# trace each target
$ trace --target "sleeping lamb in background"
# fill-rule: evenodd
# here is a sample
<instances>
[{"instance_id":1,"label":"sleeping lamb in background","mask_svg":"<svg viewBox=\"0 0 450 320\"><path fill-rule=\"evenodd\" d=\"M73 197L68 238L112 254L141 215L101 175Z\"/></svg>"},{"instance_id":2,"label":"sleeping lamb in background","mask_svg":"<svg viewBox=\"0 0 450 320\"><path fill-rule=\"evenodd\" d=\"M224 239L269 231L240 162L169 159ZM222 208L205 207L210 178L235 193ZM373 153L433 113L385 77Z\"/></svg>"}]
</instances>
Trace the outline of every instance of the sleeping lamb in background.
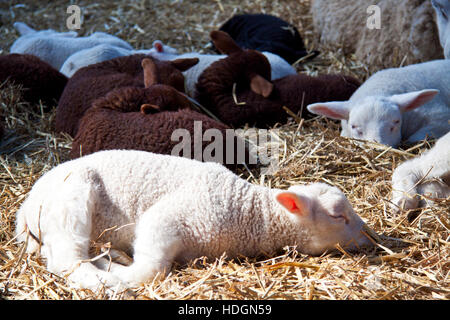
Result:
<instances>
[{"instance_id":1,"label":"sleeping lamb in background","mask_svg":"<svg viewBox=\"0 0 450 320\"><path fill-rule=\"evenodd\" d=\"M70 77L78 70L83 67L104 61L119 57L137 54L142 54L151 55L155 53L164 54L177 55L177 50L164 44L159 40L155 40L152 45L152 49L132 50L108 44L102 44L76 52L67 58L59 71L68 77Z\"/></svg>"},{"instance_id":2,"label":"sleeping lamb in background","mask_svg":"<svg viewBox=\"0 0 450 320\"><path fill-rule=\"evenodd\" d=\"M150 59L145 59L141 62L144 69L144 78L145 88L129 87L117 89L94 101L91 108L87 110L80 122L78 131L73 141L70 155L72 159L103 150L140 150L163 154L172 154L176 147L189 141L177 141L181 137L173 136L177 132L189 135L190 140L188 148L184 149L177 155L196 159L200 161L213 161L229 165L229 168L235 168L243 162L250 164L249 152L244 142L235 135L226 132L229 127L191 109L191 104L187 97L170 86L157 84L158 74L154 62ZM205 153L211 142L204 138L208 131L215 134L213 144L222 143L223 148L216 150L210 154ZM238 151L242 151L241 160ZM235 152L231 156L226 153ZM230 144L234 147L229 149Z\"/></svg>"},{"instance_id":3,"label":"sleeping lamb in background","mask_svg":"<svg viewBox=\"0 0 450 320\"><path fill-rule=\"evenodd\" d=\"M17 213L16 231L19 241L26 241L29 234L27 252L39 251L46 258L48 270L60 275L70 273L68 279L80 287L95 289L102 284L110 287L118 285L135 286L150 280L158 274L169 272L173 262L183 263L198 257L218 258L225 252L229 258L240 256L256 256L261 253L273 254L285 246L296 246L299 251L306 254L319 255L329 250L334 250L337 244L349 250L370 244L369 239L361 232L366 225L354 211L343 193L336 188L322 183L291 187L287 191L255 185L240 178L221 165L213 163L204 163L180 157L161 155L141 151L115 150L99 152L61 164L44 174L34 185L27 198ZM100 242L110 242L113 248L121 250L133 256L133 263L129 266L120 265L103 258L94 262L88 262L90 241L97 241L101 234ZM116 227L113 232L104 231Z\"/></svg>"},{"instance_id":4,"label":"sleeping lamb in background","mask_svg":"<svg viewBox=\"0 0 450 320\"><path fill-rule=\"evenodd\" d=\"M96 32L86 37L78 37L76 32L59 33L52 30L47 30L37 31L20 22L15 22L14 26L22 35L14 42L10 49L10 53L32 54L53 66L55 69L60 70L63 64L67 58L76 52L84 49L93 47L100 44L107 44L126 49L133 50L133 48L125 41L117 37L101 32Z\"/></svg>"},{"instance_id":5,"label":"sleeping lamb in background","mask_svg":"<svg viewBox=\"0 0 450 320\"><path fill-rule=\"evenodd\" d=\"M396 168L392 177L392 208L396 211L403 209L408 210L425 206L425 201L420 199L419 195L423 195L427 198L446 198L450 197L450 132L437 141L434 147L420 156L405 162ZM430 202L426 201L427 205Z\"/></svg>"},{"instance_id":6,"label":"sleeping lamb in background","mask_svg":"<svg viewBox=\"0 0 450 320\"><path fill-rule=\"evenodd\" d=\"M450 59L450 19L449 21L450 15L450 0L432 0L432 4L436 12L437 22L439 32L439 36L441 45L444 50L444 54L446 59Z\"/></svg>"},{"instance_id":7,"label":"sleeping lamb in background","mask_svg":"<svg viewBox=\"0 0 450 320\"><path fill-rule=\"evenodd\" d=\"M15 22L13 25L14 27L19 33L22 39L34 37L44 36L65 37L75 38L79 34L75 31L62 32L58 32L52 29L40 30L36 30L30 27L26 24L22 22Z\"/></svg>"},{"instance_id":8,"label":"sleeping lamb in background","mask_svg":"<svg viewBox=\"0 0 450 320\"><path fill-rule=\"evenodd\" d=\"M212 40L217 48L228 55L225 59L214 62L203 72L198 81L196 99L223 122L234 127L239 127L247 123L251 126L264 127L271 126L278 122L282 123L287 121L289 115L283 108L285 106L300 117L307 115L306 104L326 100L330 101L348 99L361 83L354 78L341 75L324 75L317 77L312 77L305 75L292 75L270 82L270 66L266 58L258 51L240 48L228 34L221 31L212 31L211 36Z\"/></svg>"},{"instance_id":9,"label":"sleeping lamb in background","mask_svg":"<svg viewBox=\"0 0 450 320\"><path fill-rule=\"evenodd\" d=\"M74 137L77 133L79 122L86 111L92 106L92 102L99 98L103 97L111 91L115 89L126 87L144 87L144 81L143 70L141 64L143 59L150 57L142 54L137 54L113 59L85 67L77 71L69 80L59 101L58 107L56 111L55 122L55 127L58 132L64 132ZM179 59L172 61L161 61L154 59L159 76L158 83L170 85L180 92L184 92L184 78L181 72L187 70L198 62L198 59Z\"/></svg>"},{"instance_id":10,"label":"sleeping lamb in background","mask_svg":"<svg viewBox=\"0 0 450 320\"><path fill-rule=\"evenodd\" d=\"M219 30L229 34L242 49L253 49L261 52L266 51L277 55L285 59L288 63L293 64L308 54L301 36L296 27L281 19L272 15L264 14L243 14L234 16L221 26ZM315 51L310 58L315 56L319 53Z\"/></svg>"},{"instance_id":11,"label":"sleeping lamb in background","mask_svg":"<svg viewBox=\"0 0 450 320\"><path fill-rule=\"evenodd\" d=\"M415 143L429 137L437 139L450 131L450 125L448 121L450 117L450 60L438 60L424 63L379 71L372 76L356 91L348 101L342 102L332 102L311 104L307 107L310 112L331 118L341 120L342 126L341 135L350 138L373 141L394 147L398 146L402 141L410 144Z\"/></svg>"},{"instance_id":12,"label":"sleeping lamb in background","mask_svg":"<svg viewBox=\"0 0 450 320\"><path fill-rule=\"evenodd\" d=\"M67 83L67 78L52 66L33 55L23 54L9 54L0 56L0 84L7 81L12 84L19 85L22 87L22 95L24 100L32 104L36 104L42 101L44 107L44 111L48 111L56 105Z\"/></svg>"},{"instance_id":13,"label":"sleeping lamb in background","mask_svg":"<svg viewBox=\"0 0 450 320\"><path fill-rule=\"evenodd\" d=\"M333 50L342 50L345 55L353 55L367 67L371 73L388 68L420 63L444 58L440 47L439 36L434 15L434 10L431 4L431 0L333 0L310 0L311 6L310 12L315 32L315 37L322 45ZM375 4L380 10L380 17L381 29L369 28L368 22L377 18L376 12L368 10Z\"/></svg>"}]
</instances>

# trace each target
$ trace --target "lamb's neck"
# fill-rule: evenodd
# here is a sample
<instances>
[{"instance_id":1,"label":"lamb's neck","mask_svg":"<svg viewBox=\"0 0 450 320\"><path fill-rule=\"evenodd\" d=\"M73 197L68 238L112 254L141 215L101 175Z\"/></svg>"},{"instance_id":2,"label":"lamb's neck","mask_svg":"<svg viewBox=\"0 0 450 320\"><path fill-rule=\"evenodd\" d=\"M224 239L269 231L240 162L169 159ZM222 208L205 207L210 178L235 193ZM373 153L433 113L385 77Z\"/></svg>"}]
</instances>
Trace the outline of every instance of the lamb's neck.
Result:
<instances>
[{"instance_id":1,"label":"lamb's neck","mask_svg":"<svg viewBox=\"0 0 450 320\"><path fill-rule=\"evenodd\" d=\"M257 196L254 197L253 208L253 213L261 215L263 223L258 239L257 250L261 252L275 252L286 246L299 245L307 241L307 235L303 232L306 230L299 230L298 225L294 220L294 216L291 216L275 199L276 194L282 191L280 190L257 186Z\"/></svg>"}]
</instances>

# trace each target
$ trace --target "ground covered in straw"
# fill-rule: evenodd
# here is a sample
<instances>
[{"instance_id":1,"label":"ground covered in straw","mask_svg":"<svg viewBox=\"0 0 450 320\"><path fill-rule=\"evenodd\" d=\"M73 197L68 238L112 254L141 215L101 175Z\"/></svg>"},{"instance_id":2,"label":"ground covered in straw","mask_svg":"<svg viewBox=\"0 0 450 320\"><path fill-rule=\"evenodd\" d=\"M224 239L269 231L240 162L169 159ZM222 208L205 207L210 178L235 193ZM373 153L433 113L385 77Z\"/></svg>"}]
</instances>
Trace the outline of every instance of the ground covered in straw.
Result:
<instances>
[{"instance_id":1,"label":"ground covered in straw","mask_svg":"<svg viewBox=\"0 0 450 320\"><path fill-rule=\"evenodd\" d=\"M393 169L401 162L427 150L432 145L427 142L397 150L373 144L361 144L339 137L339 124L323 119L304 120L294 119L288 124L278 127L273 135L280 147L280 168L274 175L262 175L257 172L242 172L243 177L257 184L283 188L296 184L322 181L339 187L345 192L357 212L379 236L377 245L372 249L357 253L349 253L341 250L318 257L306 256L287 246L277 257L242 258L230 260L224 256L214 262L200 258L185 266L175 266L167 278L159 279L127 292L106 293L72 289L64 279L45 271L45 262L39 256L23 254L24 247L14 241L15 214L35 181L44 173L66 159L71 146L71 138L52 132L54 112L43 114L38 106L29 106L21 100L19 88L3 85L0 91L0 106L6 120L7 134L0 147L0 297L6 299L319 299L450 299L449 258L449 201L443 201L432 208L394 215L389 208L390 180ZM308 48L320 49L323 55L308 64L298 66L299 72L316 73L346 72L363 80L368 76L367 67L350 56L343 56L340 51L321 48L314 36L308 11L309 0L277 1L186 1L164 0L142 1L77 1L83 13L82 35L95 31L105 31L125 39L137 48L148 48L155 39L159 39L184 52L203 49L209 40L208 33L219 26L236 12L261 12L275 14L296 25L304 37ZM67 1L38 2L29 0L0 2L0 48L3 55L18 36L12 26L13 21L23 21L38 29L51 28L66 32Z\"/></svg>"}]
</instances>

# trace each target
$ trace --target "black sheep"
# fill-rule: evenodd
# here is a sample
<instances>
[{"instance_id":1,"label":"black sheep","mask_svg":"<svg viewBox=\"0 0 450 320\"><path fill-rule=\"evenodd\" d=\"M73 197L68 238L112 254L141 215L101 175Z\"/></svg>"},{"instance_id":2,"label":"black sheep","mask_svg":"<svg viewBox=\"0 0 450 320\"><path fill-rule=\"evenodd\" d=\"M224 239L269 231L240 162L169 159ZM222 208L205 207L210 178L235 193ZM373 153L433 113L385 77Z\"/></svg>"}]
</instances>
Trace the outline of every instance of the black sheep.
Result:
<instances>
[{"instance_id":1,"label":"black sheep","mask_svg":"<svg viewBox=\"0 0 450 320\"><path fill-rule=\"evenodd\" d=\"M234 16L218 29L229 34L241 48L257 50L262 52L267 51L278 55L291 64L308 54L300 34L294 26L283 20L272 15L264 14L243 14ZM313 51L311 58L316 56L319 52Z\"/></svg>"}]
</instances>

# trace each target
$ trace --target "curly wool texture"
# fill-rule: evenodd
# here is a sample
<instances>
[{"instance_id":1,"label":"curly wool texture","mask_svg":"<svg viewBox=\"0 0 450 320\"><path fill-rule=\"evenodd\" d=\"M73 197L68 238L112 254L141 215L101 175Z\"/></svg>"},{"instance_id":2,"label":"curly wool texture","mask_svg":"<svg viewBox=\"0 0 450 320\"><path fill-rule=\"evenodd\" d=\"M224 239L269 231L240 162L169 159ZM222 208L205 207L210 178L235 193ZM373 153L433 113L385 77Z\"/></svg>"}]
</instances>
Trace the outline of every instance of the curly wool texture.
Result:
<instances>
[{"instance_id":1,"label":"curly wool texture","mask_svg":"<svg viewBox=\"0 0 450 320\"><path fill-rule=\"evenodd\" d=\"M202 54L195 52L178 55L172 54L162 54L154 53L151 55L161 60L170 60L178 58L199 58L199 63L183 73L186 80L186 93L193 97L197 95L196 86L200 75L213 63L227 57L225 54ZM271 79L273 80L297 73L295 68L292 66L285 60L279 56L270 52L265 51L261 52L269 61L271 68Z\"/></svg>"},{"instance_id":2,"label":"curly wool texture","mask_svg":"<svg viewBox=\"0 0 450 320\"><path fill-rule=\"evenodd\" d=\"M114 59L88 66L77 71L69 80L59 102L56 115L56 130L60 132L65 132L75 137L79 122L86 110L90 108L94 100L103 97L112 90L124 87L135 87L144 88L144 83L143 70L141 65L142 59L147 58L152 59L156 65L159 76L158 82L172 86L180 92L184 92L184 78L182 74L172 62L164 62L142 54L138 54Z\"/></svg>"},{"instance_id":3,"label":"curly wool texture","mask_svg":"<svg viewBox=\"0 0 450 320\"><path fill-rule=\"evenodd\" d=\"M162 85L154 85L149 88L128 88L116 90L110 93L106 97L96 100L81 120L78 132L73 142L70 155L72 159L102 150L112 150L116 149L139 150L163 154L172 154L176 145L189 143L188 154L183 154L184 148L178 155L190 158L197 158L203 155L205 150L211 142L202 139L206 131L210 129L217 129L220 133L220 137L223 148L216 151L220 152L216 161L225 165L228 154L232 150L227 150L227 143L233 143L233 151L231 167L235 167L238 162L237 154L238 150L238 143L243 143L233 134L228 136L226 132L229 127L195 111L189 110L191 106L189 101L173 89ZM142 113L139 108L143 104L157 105L159 109L149 114ZM190 141L184 141L185 137L172 136L176 129L183 129L189 133ZM195 139L199 139L200 150L196 150ZM244 155L249 159L248 151L244 147ZM196 134L202 134L198 138ZM216 155L214 150L212 157ZM203 160L202 156L197 160Z\"/></svg>"},{"instance_id":4,"label":"curly wool texture","mask_svg":"<svg viewBox=\"0 0 450 320\"><path fill-rule=\"evenodd\" d=\"M369 66L372 71L393 67L397 67L402 63L406 65L443 58L442 49L440 45L438 31L435 21L434 11L429 0L397 0L394 5L391 0L379 0L376 4L381 8L381 29L368 29L366 20L372 15L366 12L367 8L375 3L370 0L349 0L345 1L337 0L314 0L311 7L311 11L315 30L319 37L321 43L329 47L342 48L346 54L355 53L357 58Z\"/></svg>"},{"instance_id":5,"label":"curly wool texture","mask_svg":"<svg viewBox=\"0 0 450 320\"><path fill-rule=\"evenodd\" d=\"M229 169L237 166L237 137L233 134L230 138L225 131L230 128L200 113L186 109L175 111L164 111L153 114L143 114L139 112L123 112L101 108L91 108L81 120L79 131L73 142L70 155L72 159L79 157L80 153L86 155L103 150L139 150L162 154L171 155L177 145L189 144L187 154L182 150L174 155L205 161L203 157L205 150L211 142L201 139L207 130L214 129L219 131L222 148L217 150L217 162L223 164L229 164ZM190 139L185 141L183 137L173 136L174 130L184 129L189 135ZM233 143L232 163L227 163L227 143ZM199 150L197 149L195 138L200 139ZM212 159L216 156L215 150L211 155ZM201 137L195 137L197 130ZM200 129L195 129L196 122ZM248 152L244 155L248 158ZM201 152L200 156L197 152Z\"/></svg>"},{"instance_id":6,"label":"curly wool texture","mask_svg":"<svg viewBox=\"0 0 450 320\"><path fill-rule=\"evenodd\" d=\"M232 126L237 127L248 124L252 126L263 127L271 126L278 122L282 123L286 121L289 115L283 108L284 105L296 114L303 110L299 116L308 116L306 106L311 103L322 101L339 101L349 99L353 93L361 84L357 79L342 75L324 75L316 77L312 77L305 75L292 75L273 81L274 88L270 96L266 98L253 92L250 88L245 74L255 72L267 79L270 68L265 61L254 54L248 57L240 52L216 62L206 69L199 79L197 86L198 94L196 98L215 115L224 122ZM235 96L233 96L233 86L235 86Z\"/></svg>"},{"instance_id":7,"label":"curly wool texture","mask_svg":"<svg viewBox=\"0 0 450 320\"><path fill-rule=\"evenodd\" d=\"M26 54L8 54L10 55L0 56L0 83L7 81L16 85L20 85L24 89L22 93L24 100L32 104L36 104L41 100L44 106L44 111L48 111L56 104L62 93L67 83L68 79L57 70L47 63L35 56Z\"/></svg>"}]
</instances>

